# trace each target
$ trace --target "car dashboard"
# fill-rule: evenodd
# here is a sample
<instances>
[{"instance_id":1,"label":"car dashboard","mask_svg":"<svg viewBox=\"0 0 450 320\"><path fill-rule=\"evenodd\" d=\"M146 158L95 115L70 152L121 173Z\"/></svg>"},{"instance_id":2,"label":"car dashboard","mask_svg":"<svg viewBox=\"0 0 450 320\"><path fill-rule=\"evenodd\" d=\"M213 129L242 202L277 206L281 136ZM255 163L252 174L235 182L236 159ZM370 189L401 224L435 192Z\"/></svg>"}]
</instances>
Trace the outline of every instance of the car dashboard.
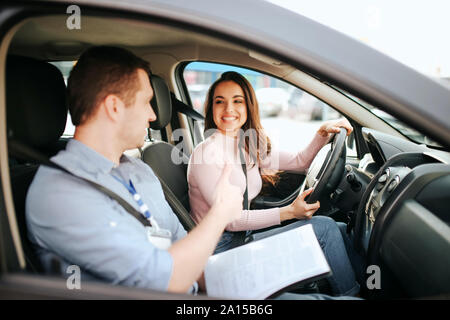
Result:
<instances>
[{"instance_id":1,"label":"car dashboard","mask_svg":"<svg viewBox=\"0 0 450 320\"><path fill-rule=\"evenodd\" d=\"M357 170L371 179L361 196L354 218L355 220L353 233L358 251L366 257L367 265L383 266L385 287L383 296L390 295L394 297L427 297L450 293L450 155L442 151L431 149L423 145L419 145L369 129L363 128L363 137L370 151L360 163Z\"/></svg>"}]
</instances>

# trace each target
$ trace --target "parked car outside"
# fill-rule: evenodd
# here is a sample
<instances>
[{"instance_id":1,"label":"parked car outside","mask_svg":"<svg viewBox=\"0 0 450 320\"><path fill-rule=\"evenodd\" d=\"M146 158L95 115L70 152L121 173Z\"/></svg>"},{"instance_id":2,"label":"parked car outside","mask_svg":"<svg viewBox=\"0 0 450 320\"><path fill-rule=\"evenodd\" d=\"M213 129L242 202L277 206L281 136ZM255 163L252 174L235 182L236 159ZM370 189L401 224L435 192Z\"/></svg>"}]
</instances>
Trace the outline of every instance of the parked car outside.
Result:
<instances>
[{"instance_id":1,"label":"parked car outside","mask_svg":"<svg viewBox=\"0 0 450 320\"><path fill-rule=\"evenodd\" d=\"M260 88L255 90L256 98L257 96L260 112L261 117L270 117L277 116L284 112L288 111L288 94L284 88L278 88L271 87L269 88Z\"/></svg>"}]
</instances>

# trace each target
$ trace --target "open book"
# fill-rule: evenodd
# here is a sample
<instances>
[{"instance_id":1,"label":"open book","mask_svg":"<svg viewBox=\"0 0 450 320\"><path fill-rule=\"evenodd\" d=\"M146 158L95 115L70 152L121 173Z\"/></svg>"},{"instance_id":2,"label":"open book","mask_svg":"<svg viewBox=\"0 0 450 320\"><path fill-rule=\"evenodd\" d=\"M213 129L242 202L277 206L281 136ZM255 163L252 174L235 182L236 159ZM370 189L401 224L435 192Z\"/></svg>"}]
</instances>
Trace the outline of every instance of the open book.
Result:
<instances>
[{"instance_id":1,"label":"open book","mask_svg":"<svg viewBox=\"0 0 450 320\"><path fill-rule=\"evenodd\" d=\"M211 256L208 261L205 270L205 279L208 296L238 299L263 299L292 284L314 278L316 279L329 275L331 271L311 225L306 225L301 227L266 238Z\"/></svg>"}]
</instances>

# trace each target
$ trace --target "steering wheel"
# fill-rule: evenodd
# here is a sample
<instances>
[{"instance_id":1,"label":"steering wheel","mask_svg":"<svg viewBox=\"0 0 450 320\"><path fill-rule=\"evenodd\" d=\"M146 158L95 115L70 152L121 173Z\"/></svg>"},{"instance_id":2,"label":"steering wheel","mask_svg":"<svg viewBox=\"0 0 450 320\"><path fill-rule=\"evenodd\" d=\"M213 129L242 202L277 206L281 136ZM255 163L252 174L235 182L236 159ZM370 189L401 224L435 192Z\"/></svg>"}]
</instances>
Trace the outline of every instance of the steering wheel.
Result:
<instances>
[{"instance_id":1,"label":"steering wheel","mask_svg":"<svg viewBox=\"0 0 450 320\"><path fill-rule=\"evenodd\" d=\"M345 128L340 128L340 132L335 134L331 147L317 175L313 177L316 171L312 170L316 166L318 157L314 159L306 176L304 185L302 189L304 189L304 187L308 181L313 181L312 188L314 188L313 192L305 199L308 204L314 203L324 196L328 196L337 187L345 169L346 153L345 142L347 133ZM299 191L303 193L303 190Z\"/></svg>"},{"instance_id":2,"label":"steering wheel","mask_svg":"<svg viewBox=\"0 0 450 320\"><path fill-rule=\"evenodd\" d=\"M264 197L256 197L252 202L253 208L258 209L281 207L292 203L304 190L309 181L313 182L314 191L306 198L306 203L314 203L323 196L331 194L331 192L335 190L345 170L346 152L345 144L346 134L346 128L340 128L340 132L335 134L331 147L317 175L313 175L318 171L312 169L320 166L320 161L324 158L316 156L311 165L305 178L302 183L293 193L283 200L277 201L269 201L264 199Z\"/></svg>"}]
</instances>

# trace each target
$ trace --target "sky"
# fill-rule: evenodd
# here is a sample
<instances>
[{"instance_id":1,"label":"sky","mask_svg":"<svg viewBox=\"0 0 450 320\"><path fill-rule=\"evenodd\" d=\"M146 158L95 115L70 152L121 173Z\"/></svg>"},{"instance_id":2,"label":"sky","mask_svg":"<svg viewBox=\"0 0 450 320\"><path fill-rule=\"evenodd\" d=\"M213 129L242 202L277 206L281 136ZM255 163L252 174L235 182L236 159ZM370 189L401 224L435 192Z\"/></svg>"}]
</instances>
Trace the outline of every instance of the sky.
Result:
<instances>
[{"instance_id":1,"label":"sky","mask_svg":"<svg viewBox=\"0 0 450 320\"><path fill-rule=\"evenodd\" d=\"M450 0L315 0L266 0L270 2L296 12L363 42L418 71L432 77L450 77Z\"/></svg>"}]
</instances>

